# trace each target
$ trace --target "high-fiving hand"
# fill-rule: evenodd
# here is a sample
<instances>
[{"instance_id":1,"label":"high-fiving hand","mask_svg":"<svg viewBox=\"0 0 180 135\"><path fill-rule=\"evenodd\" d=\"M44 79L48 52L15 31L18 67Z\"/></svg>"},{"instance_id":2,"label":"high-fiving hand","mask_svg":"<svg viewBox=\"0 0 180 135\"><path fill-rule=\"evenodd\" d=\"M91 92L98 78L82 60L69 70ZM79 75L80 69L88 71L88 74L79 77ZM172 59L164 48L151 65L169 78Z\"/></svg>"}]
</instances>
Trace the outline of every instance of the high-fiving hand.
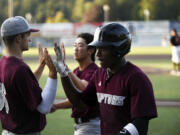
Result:
<instances>
[{"instance_id":1,"label":"high-fiving hand","mask_svg":"<svg viewBox=\"0 0 180 135\"><path fill-rule=\"evenodd\" d=\"M41 66L45 66L46 62L45 64L45 59L44 54L41 43L40 42L36 45L38 46L39 57L39 61Z\"/></svg>"},{"instance_id":2,"label":"high-fiving hand","mask_svg":"<svg viewBox=\"0 0 180 135\"><path fill-rule=\"evenodd\" d=\"M57 72L59 72L62 78L63 77L64 77L68 75L66 71L66 67L64 63L64 60L63 55L65 54L63 54L61 49L57 44L56 42L54 45L54 50L56 54L56 61L54 61L54 64L56 68Z\"/></svg>"}]
</instances>

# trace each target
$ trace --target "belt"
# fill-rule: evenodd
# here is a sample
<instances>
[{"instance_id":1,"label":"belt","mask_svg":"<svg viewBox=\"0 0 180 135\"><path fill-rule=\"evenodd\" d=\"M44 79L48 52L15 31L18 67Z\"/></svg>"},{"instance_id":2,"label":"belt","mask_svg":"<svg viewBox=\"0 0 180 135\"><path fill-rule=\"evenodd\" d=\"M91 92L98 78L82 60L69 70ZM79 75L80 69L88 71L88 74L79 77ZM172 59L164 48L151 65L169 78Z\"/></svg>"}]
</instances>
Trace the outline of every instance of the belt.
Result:
<instances>
[{"instance_id":1,"label":"belt","mask_svg":"<svg viewBox=\"0 0 180 135\"><path fill-rule=\"evenodd\" d=\"M87 122L91 121L90 120L89 118L74 118L75 123L77 124L81 124Z\"/></svg>"}]
</instances>

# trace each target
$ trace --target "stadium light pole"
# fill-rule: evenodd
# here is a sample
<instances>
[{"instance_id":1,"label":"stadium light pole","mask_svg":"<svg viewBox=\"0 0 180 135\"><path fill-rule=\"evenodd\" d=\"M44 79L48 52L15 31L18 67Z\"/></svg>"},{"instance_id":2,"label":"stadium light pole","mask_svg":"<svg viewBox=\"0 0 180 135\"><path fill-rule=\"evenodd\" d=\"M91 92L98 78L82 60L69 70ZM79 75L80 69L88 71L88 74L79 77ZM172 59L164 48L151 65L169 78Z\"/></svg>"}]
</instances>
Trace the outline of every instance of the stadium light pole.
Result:
<instances>
[{"instance_id":1,"label":"stadium light pole","mask_svg":"<svg viewBox=\"0 0 180 135\"><path fill-rule=\"evenodd\" d=\"M8 0L8 5L9 13L9 17L13 17L13 0Z\"/></svg>"},{"instance_id":2,"label":"stadium light pole","mask_svg":"<svg viewBox=\"0 0 180 135\"><path fill-rule=\"evenodd\" d=\"M109 21L109 12L110 8L109 5L105 4L104 6L103 4L104 16L104 20L105 22Z\"/></svg>"}]
</instances>

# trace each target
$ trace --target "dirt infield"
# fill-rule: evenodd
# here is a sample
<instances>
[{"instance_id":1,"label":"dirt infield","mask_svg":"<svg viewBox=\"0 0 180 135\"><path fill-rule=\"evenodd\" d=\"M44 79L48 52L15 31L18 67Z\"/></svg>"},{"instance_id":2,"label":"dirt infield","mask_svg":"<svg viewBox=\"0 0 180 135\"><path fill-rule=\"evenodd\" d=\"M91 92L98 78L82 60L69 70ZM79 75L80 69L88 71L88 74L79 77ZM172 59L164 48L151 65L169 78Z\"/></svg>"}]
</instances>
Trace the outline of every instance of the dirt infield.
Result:
<instances>
[{"instance_id":1,"label":"dirt infield","mask_svg":"<svg viewBox=\"0 0 180 135\"><path fill-rule=\"evenodd\" d=\"M180 107L180 100L156 100L156 105L160 107Z\"/></svg>"}]
</instances>

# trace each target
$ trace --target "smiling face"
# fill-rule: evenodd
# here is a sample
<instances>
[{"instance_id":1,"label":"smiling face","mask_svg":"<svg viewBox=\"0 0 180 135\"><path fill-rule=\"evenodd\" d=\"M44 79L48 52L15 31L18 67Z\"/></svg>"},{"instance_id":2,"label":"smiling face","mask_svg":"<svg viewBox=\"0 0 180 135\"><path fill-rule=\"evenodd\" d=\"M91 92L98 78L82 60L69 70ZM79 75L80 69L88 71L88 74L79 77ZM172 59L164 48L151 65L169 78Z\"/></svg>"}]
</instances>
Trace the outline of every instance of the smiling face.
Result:
<instances>
[{"instance_id":1,"label":"smiling face","mask_svg":"<svg viewBox=\"0 0 180 135\"><path fill-rule=\"evenodd\" d=\"M82 38L77 38L74 45L74 59L78 61L82 61L88 57L90 57L87 47L87 45L84 39Z\"/></svg>"}]
</instances>

